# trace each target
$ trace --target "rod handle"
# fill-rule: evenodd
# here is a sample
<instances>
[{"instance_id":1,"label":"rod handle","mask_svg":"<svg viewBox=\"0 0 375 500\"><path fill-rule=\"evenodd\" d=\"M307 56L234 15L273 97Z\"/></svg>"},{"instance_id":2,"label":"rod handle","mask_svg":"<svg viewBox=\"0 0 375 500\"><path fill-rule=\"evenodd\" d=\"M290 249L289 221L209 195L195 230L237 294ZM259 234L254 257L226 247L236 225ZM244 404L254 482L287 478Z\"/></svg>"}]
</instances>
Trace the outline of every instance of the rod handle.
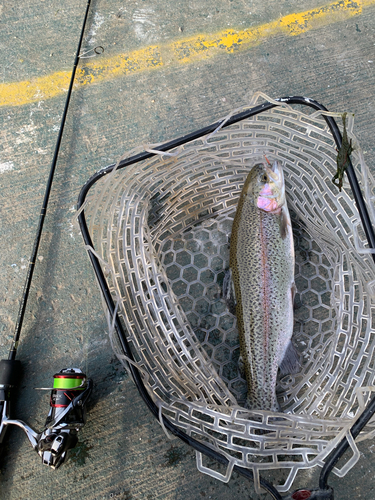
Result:
<instances>
[{"instance_id":1,"label":"rod handle","mask_svg":"<svg viewBox=\"0 0 375 500\"><path fill-rule=\"evenodd\" d=\"M0 401L9 401L13 389L16 388L20 381L21 377L21 362L18 360L6 360L2 359L4 360L0 360Z\"/></svg>"}]
</instances>

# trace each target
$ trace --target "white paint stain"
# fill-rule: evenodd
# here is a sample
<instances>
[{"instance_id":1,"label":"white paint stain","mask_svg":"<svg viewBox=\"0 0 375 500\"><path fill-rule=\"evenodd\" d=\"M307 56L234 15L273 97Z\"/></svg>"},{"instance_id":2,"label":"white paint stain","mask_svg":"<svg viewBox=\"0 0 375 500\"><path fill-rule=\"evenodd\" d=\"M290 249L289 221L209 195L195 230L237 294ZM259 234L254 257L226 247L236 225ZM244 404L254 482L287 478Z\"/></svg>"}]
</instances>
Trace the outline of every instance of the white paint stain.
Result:
<instances>
[{"instance_id":1,"label":"white paint stain","mask_svg":"<svg viewBox=\"0 0 375 500\"><path fill-rule=\"evenodd\" d=\"M42 100L41 100L44 96L44 95L39 88L38 90L37 88L37 90L34 95L33 98L36 100L40 100L38 104L38 107L40 107Z\"/></svg>"},{"instance_id":2,"label":"white paint stain","mask_svg":"<svg viewBox=\"0 0 375 500\"><path fill-rule=\"evenodd\" d=\"M105 20L104 16L101 15L97 12L95 12L94 17L94 21L92 26L88 34L87 40L87 44L92 45L96 43L95 37L100 27L101 27Z\"/></svg>"},{"instance_id":3,"label":"white paint stain","mask_svg":"<svg viewBox=\"0 0 375 500\"><path fill-rule=\"evenodd\" d=\"M38 154L46 155L48 152L48 151L41 148L37 148L36 150Z\"/></svg>"},{"instance_id":4,"label":"white paint stain","mask_svg":"<svg viewBox=\"0 0 375 500\"><path fill-rule=\"evenodd\" d=\"M75 240L74 233L74 231L75 227L73 223L69 222L68 225L68 233L73 240Z\"/></svg>"},{"instance_id":5,"label":"white paint stain","mask_svg":"<svg viewBox=\"0 0 375 500\"><path fill-rule=\"evenodd\" d=\"M19 136L15 139L15 143L18 144L32 142L32 137L30 137L35 135L35 129L37 128L31 120L31 125L25 125L15 133Z\"/></svg>"},{"instance_id":6,"label":"white paint stain","mask_svg":"<svg viewBox=\"0 0 375 500\"><path fill-rule=\"evenodd\" d=\"M10 161L6 162L0 163L0 173L2 174L6 172L6 171L10 171L14 169L14 165L13 162Z\"/></svg>"},{"instance_id":7,"label":"white paint stain","mask_svg":"<svg viewBox=\"0 0 375 500\"><path fill-rule=\"evenodd\" d=\"M135 33L139 40L143 42L150 42L156 38L157 31L155 23L155 11L151 8L144 8L135 10L132 17L133 25Z\"/></svg>"}]
</instances>

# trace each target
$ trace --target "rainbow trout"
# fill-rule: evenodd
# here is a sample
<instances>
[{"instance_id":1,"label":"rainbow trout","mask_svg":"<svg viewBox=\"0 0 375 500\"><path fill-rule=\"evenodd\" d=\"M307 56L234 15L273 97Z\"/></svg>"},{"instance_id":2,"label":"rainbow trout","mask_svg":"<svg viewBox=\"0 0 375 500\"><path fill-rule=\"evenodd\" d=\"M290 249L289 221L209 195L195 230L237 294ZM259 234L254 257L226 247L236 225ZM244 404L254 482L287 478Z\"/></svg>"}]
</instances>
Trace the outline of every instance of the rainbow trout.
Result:
<instances>
[{"instance_id":1,"label":"rainbow trout","mask_svg":"<svg viewBox=\"0 0 375 500\"><path fill-rule=\"evenodd\" d=\"M241 360L247 381L248 389L246 406L251 409L279 411L276 395L276 381L278 370L284 359L283 372L295 372L298 365L297 355L290 341L293 330L293 302L295 290L294 279L294 249L291 223L286 201L284 179L281 165L276 161L271 167L261 164L255 165L250 172L242 190L233 224L230 247L230 268L239 333Z\"/></svg>"}]
</instances>

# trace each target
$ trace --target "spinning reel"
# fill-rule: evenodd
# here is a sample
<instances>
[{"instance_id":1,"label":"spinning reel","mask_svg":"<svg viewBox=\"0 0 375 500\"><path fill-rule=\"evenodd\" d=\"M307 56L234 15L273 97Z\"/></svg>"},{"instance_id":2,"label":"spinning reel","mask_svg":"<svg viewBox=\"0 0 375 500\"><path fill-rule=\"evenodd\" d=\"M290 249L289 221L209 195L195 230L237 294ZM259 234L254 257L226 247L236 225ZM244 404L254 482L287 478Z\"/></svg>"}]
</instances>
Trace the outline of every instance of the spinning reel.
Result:
<instances>
[{"instance_id":1,"label":"spinning reel","mask_svg":"<svg viewBox=\"0 0 375 500\"><path fill-rule=\"evenodd\" d=\"M63 369L54 376L53 388L45 390L51 390L50 407L43 431L38 433L23 421L10 418L10 403L11 393L17 383L20 365L19 361L14 360L0 360L0 407L2 403L2 418L0 428L0 444L2 441L8 425L16 425L24 430L33 448L42 458L42 463L56 470L67 458L69 450L75 447L78 441L77 433L84 426L86 419L86 402L92 391L92 381L79 369L71 368Z\"/></svg>"}]
</instances>

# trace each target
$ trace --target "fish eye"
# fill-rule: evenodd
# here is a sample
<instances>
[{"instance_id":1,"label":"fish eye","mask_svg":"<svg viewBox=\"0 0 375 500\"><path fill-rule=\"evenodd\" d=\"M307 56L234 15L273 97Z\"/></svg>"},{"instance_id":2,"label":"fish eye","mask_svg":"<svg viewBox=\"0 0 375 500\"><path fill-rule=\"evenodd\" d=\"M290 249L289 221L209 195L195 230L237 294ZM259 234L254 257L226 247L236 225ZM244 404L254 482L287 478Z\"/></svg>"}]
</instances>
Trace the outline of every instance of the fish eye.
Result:
<instances>
[{"instance_id":1,"label":"fish eye","mask_svg":"<svg viewBox=\"0 0 375 500\"><path fill-rule=\"evenodd\" d=\"M268 179L266 174L263 174L261 178L262 182L267 183Z\"/></svg>"}]
</instances>

